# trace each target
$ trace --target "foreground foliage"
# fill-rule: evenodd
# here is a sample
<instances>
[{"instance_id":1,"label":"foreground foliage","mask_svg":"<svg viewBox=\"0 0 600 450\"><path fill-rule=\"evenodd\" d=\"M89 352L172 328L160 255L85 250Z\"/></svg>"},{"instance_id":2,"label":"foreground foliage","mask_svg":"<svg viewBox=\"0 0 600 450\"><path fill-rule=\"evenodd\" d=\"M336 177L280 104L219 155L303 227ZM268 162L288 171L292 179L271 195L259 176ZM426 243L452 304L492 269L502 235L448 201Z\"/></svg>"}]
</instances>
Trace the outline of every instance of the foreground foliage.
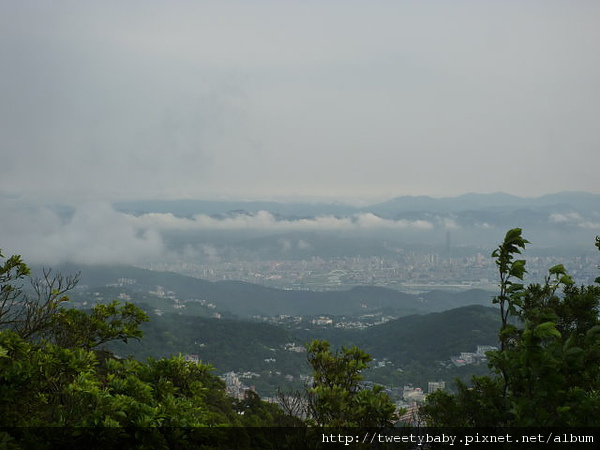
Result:
<instances>
[{"instance_id":1,"label":"foreground foliage","mask_svg":"<svg viewBox=\"0 0 600 450\"><path fill-rule=\"evenodd\" d=\"M458 391L455 396L445 392L437 392L428 397L428 402L421 411L429 425L444 426L599 426L600 411L600 289L598 285L577 286L561 264L550 268L544 282L526 285L522 282L526 272L526 260L516 258L529 242L522 237L522 229L509 230L504 240L492 255L496 260L500 281L500 292L493 302L499 304L502 324L499 334L500 347L498 351L488 353L489 365L496 373L496 377L477 377L472 380L472 387L458 382ZM596 245L600 250L600 239L596 238Z\"/></svg>"},{"instance_id":2,"label":"foreground foliage","mask_svg":"<svg viewBox=\"0 0 600 450\"><path fill-rule=\"evenodd\" d=\"M121 359L100 348L104 344L117 340L141 339L140 324L148 319L146 314L133 304L115 302L97 305L90 311L86 312L66 307L69 300L65 293L76 285L77 277L67 278L45 271L42 279L32 279L29 269L19 256L14 256L5 260L0 267L0 426L22 442L41 443L44 432L23 437L27 426L67 430L69 441L89 438L100 439L104 428L107 439L118 439L123 437L108 428L120 429L150 427L157 430L151 435L146 433L152 448L159 444L172 445L193 442L193 428L202 427L237 426L273 426L290 423L278 407L263 402L253 393L238 401L226 395L224 383L212 373L212 367L206 364L187 361L181 356L158 359L149 358L146 363L131 359ZM57 431L48 433L51 438L59 438Z\"/></svg>"},{"instance_id":3,"label":"foreground foliage","mask_svg":"<svg viewBox=\"0 0 600 450\"><path fill-rule=\"evenodd\" d=\"M308 359L313 371L313 385L308 391L308 414L310 421L319 426L379 428L392 426L397 417L395 413L395 405L384 391L382 386L376 385L371 388L361 385L363 377L361 372L368 367L372 357L355 346L350 348L342 347L336 354L332 353L329 342L320 340L313 340L308 348Z\"/></svg>"}]
</instances>

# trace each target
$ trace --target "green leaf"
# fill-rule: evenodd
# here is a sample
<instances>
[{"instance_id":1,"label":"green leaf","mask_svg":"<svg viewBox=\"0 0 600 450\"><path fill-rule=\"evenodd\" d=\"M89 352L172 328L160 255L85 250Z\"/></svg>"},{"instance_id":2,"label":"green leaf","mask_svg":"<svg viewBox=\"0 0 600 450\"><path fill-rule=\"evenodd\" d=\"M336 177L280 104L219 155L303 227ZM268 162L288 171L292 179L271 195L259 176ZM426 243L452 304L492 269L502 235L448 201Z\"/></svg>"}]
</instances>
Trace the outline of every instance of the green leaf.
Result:
<instances>
[{"instance_id":1,"label":"green leaf","mask_svg":"<svg viewBox=\"0 0 600 450\"><path fill-rule=\"evenodd\" d=\"M566 351L566 355L569 356L578 355L582 353L583 353L583 349L579 347L571 347Z\"/></svg>"},{"instance_id":2,"label":"green leaf","mask_svg":"<svg viewBox=\"0 0 600 450\"><path fill-rule=\"evenodd\" d=\"M592 339L596 336L594 335L600 334L600 325L596 325L592 327L586 332L586 339Z\"/></svg>"},{"instance_id":3,"label":"green leaf","mask_svg":"<svg viewBox=\"0 0 600 450\"><path fill-rule=\"evenodd\" d=\"M566 274L566 270L563 264L558 264L560 265L556 265L549 269L549 274L554 275L561 275Z\"/></svg>"},{"instance_id":4,"label":"green leaf","mask_svg":"<svg viewBox=\"0 0 600 450\"><path fill-rule=\"evenodd\" d=\"M527 261L523 260L516 260L511 265L509 273L510 275L519 279L523 279L524 274L527 273L525 266Z\"/></svg>"},{"instance_id":5,"label":"green leaf","mask_svg":"<svg viewBox=\"0 0 600 450\"><path fill-rule=\"evenodd\" d=\"M569 286L574 285L575 283L571 276L567 274L561 276L559 280L560 283L564 285Z\"/></svg>"},{"instance_id":6,"label":"green leaf","mask_svg":"<svg viewBox=\"0 0 600 450\"><path fill-rule=\"evenodd\" d=\"M533 334L537 337L542 339L554 337L559 338L561 337L561 333L557 330L554 322L545 322L535 327Z\"/></svg>"}]
</instances>

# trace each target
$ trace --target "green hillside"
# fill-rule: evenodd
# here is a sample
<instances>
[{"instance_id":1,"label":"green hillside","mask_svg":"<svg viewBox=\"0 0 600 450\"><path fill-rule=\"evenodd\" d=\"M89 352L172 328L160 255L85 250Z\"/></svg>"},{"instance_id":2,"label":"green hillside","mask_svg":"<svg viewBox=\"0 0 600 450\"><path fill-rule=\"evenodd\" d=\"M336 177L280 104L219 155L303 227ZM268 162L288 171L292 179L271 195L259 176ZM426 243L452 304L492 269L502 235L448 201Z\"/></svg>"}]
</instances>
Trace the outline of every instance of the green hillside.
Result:
<instances>
[{"instance_id":1,"label":"green hillside","mask_svg":"<svg viewBox=\"0 0 600 450\"><path fill-rule=\"evenodd\" d=\"M425 315L404 317L375 327L368 328L358 335L356 339L356 344L375 357L386 358L403 363L413 360L425 362L448 359L451 355L474 351L477 345L498 345L498 331L500 324L500 317L498 312L495 308L473 305Z\"/></svg>"},{"instance_id":2,"label":"green hillside","mask_svg":"<svg viewBox=\"0 0 600 450\"><path fill-rule=\"evenodd\" d=\"M173 355L197 355L200 360L215 367L215 373L222 374L229 371L254 373L251 379L246 381L247 385L255 385L261 395L274 395L278 386L285 385L300 386L298 375L310 372L306 363L306 354L286 350L286 344L297 343L294 336L283 328L268 324L247 321L215 319L173 314L167 314L160 316L154 316L150 322L142 325L144 338L139 341L131 341L126 344L115 342L108 348L121 356L132 356L143 361L148 357L167 357ZM290 374L294 379L290 380Z\"/></svg>"},{"instance_id":3,"label":"green hillside","mask_svg":"<svg viewBox=\"0 0 600 450\"><path fill-rule=\"evenodd\" d=\"M160 357L179 354L195 354L204 362L214 365L218 374L230 371L255 373L261 376L248 383L257 386L261 395L272 395L278 387L300 386L299 376L309 374L305 353L289 351L285 344L303 345L314 339L328 339L335 347L356 345L371 354L376 361L387 361L384 367L370 371L369 376L373 381L400 387L404 384L426 385L427 381L442 379L450 381L455 377L467 378L470 374L487 372L486 365L457 367L450 362L450 358L463 352L475 352L477 345L497 345L498 313L494 308L473 305L443 312L409 316L361 330L347 330L331 327L310 327L287 330L275 325L242 320L218 319L179 314L167 314L152 317L150 322L142 326L144 337L141 341L130 341L127 345L115 342L110 349L123 356L132 355L141 360L149 356Z\"/></svg>"},{"instance_id":4,"label":"green hillside","mask_svg":"<svg viewBox=\"0 0 600 450\"><path fill-rule=\"evenodd\" d=\"M489 372L486 363L476 365L472 364L458 367L451 362L451 356L459 356L461 352L475 352L478 345L497 345L500 322L498 311L494 308L477 305L472 305L436 313L407 316L361 330L342 330L333 328L309 329L297 330L300 340L325 339L333 343L335 347L356 345L374 357L374 368L368 374L369 380L400 388L405 384L426 387L428 381L443 380L450 383L456 378L467 380L473 374L483 375Z\"/></svg>"},{"instance_id":5,"label":"green hillside","mask_svg":"<svg viewBox=\"0 0 600 450\"><path fill-rule=\"evenodd\" d=\"M82 266L81 271L81 279L79 287L71 296L75 299L89 299L91 293L111 286L116 294L123 292L132 297L132 301L143 298L148 298L148 294L157 290L159 286L166 293L183 302L187 300L202 300L215 304L215 311L242 318L251 318L257 315L267 316L286 315L302 316L309 315L359 315L372 312L381 312L398 317L407 315L441 311L471 304L489 304L491 293L481 290L474 290L458 293L438 291L417 295L407 294L393 289L369 286L357 287L348 290L317 292L313 291L276 289L240 281L228 281L212 282L169 272L154 271L127 266ZM64 273L77 272L74 268L63 266L58 269Z\"/></svg>"}]
</instances>

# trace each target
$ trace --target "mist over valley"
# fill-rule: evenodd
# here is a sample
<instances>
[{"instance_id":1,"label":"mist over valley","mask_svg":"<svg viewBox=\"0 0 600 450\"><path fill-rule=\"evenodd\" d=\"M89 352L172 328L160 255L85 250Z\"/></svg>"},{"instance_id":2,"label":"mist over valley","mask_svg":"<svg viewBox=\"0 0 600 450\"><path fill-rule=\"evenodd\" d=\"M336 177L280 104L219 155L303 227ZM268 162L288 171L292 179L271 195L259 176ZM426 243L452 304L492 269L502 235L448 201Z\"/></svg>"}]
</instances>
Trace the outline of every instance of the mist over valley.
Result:
<instances>
[{"instance_id":1,"label":"mist over valley","mask_svg":"<svg viewBox=\"0 0 600 450\"><path fill-rule=\"evenodd\" d=\"M491 301L497 290L496 267L489 254L506 230L517 222L534 244L527 251L529 280L541 280L550 266L563 263L578 282L589 283L596 275L597 256L590 245L600 213L599 196L582 193L564 193L535 198L521 198L503 194L467 195L454 198L404 197L369 206L269 202L149 201L56 206L26 205L4 197L3 203L12 209L12 218L3 220L8 245L28 249L24 256L36 262L37 273L50 262L55 271L81 274L80 283L72 294L72 306L85 310L113 298L136 303L151 316L143 341L114 346L116 352L141 357L188 353L214 365L218 372L255 373L249 383L271 396L282 386L299 387L308 375L303 347L312 339L325 338L337 345L360 344L376 359L368 378L389 385L421 385L437 379L444 380L486 372L486 364L456 364L457 355L472 353L479 346L497 346L497 323ZM29 220L22 226L16 226L16 217ZM26 240L36 230L38 241ZM469 326L461 314L468 314Z\"/></svg>"}]
</instances>

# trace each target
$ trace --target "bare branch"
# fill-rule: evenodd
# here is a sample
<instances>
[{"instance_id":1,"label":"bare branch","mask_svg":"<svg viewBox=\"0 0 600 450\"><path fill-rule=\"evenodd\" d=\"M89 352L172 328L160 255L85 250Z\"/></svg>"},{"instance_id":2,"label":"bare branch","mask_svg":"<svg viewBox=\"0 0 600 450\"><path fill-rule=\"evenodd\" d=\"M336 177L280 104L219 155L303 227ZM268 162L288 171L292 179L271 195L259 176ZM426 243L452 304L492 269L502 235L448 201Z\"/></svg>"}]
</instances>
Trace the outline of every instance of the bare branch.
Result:
<instances>
[{"instance_id":1,"label":"bare branch","mask_svg":"<svg viewBox=\"0 0 600 450\"><path fill-rule=\"evenodd\" d=\"M66 276L59 273L53 273L51 269L43 269L41 277L32 278L28 266L21 260L20 256L11 256L0 267L0 328L6 328L14 331L24 338L28 339L41 334L50 327L53 315L60 304L68 300L66 293L75 288L79 281L80 273ZM28 278L31 286L30 290L25 289L23 280ZM0 257L4 256L0 252Z\"/></svg>"}]
</instances>

